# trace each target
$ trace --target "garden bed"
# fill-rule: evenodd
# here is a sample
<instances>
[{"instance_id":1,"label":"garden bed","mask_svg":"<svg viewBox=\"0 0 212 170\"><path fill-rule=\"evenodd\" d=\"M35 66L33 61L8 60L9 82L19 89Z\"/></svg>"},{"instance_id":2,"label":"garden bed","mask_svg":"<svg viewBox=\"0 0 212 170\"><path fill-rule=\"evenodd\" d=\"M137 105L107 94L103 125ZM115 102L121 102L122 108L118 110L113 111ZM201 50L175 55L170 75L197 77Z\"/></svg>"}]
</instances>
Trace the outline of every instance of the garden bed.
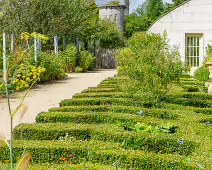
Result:
<instances>
[{"instance_id":1,"label":"garden bed","mask_svg":"<svg viewBox=\"0 0 212 170\"><path fill-rule=\"evenodd\" d=\"M212 146L211 140L212 126L209 125L212 119L212 110L211 106L212 98L206 94L199 92L185 92L183 88L177 85L173 88L178 92L171 91L158 108L145 108L139 99L141 95L134 95L134 99L128 93L121 91L117 84L126 79L119 77L115 77L104 81L97 88L91 88L73 96L73 99L68 99L61 101L60 107L50 109L49 112L41 112L36 118L36 124L22 124L16 127L13 132L14 142L14 157L15 161L24 152L29 152L32 156L30 169L43 169L47 167L58 168L62 169L70 166L71 169L81 169L85 168L89 169L115 169L116 167L126 169L168 169L180 169L184 170L189 169L199 169L201 166L208 170L212 168L211 160ZM0 149L1 154L0 159L2 163L9 159L9 150L5 144ZM73 165L64 166L65 163Z\"/></svg>"}]
</instances>

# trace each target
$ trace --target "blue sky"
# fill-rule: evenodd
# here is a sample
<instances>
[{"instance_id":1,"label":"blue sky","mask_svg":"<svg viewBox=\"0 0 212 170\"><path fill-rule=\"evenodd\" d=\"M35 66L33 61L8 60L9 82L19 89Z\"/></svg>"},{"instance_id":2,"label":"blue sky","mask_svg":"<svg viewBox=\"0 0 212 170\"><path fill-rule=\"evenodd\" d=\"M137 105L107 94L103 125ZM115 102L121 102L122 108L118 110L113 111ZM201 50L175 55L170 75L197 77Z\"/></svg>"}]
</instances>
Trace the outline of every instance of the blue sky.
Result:
<instances>
[{"instance_id":1,"label":"blue sky","mask_svg":"<svg viewBox=\"0 0 212 170\"><path fill-rule=\"evenodd\" d=\"M130 12L131 12L136 9L138 5L143 3L145 1L143 0L130 0L130 4L131 2L130 7ZM96 0L96 4L99 5L107 3L107 2L111 0ZM173 1L171 0L164 0L164 2L169 2L169 3ZM120 0L120 3L123 4L124 4L124 0Z\"/></svg>"}]
</instances>

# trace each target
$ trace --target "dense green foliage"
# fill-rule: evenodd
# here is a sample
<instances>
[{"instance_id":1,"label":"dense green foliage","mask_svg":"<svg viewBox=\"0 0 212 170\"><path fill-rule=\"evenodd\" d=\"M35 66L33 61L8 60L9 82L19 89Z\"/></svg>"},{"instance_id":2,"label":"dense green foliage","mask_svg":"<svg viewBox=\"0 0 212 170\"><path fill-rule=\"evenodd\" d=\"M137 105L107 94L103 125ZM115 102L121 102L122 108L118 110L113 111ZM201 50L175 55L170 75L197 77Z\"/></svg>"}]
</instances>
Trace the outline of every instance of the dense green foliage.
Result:
<instances>
[{"instance_id":1,"label":"dense green foliage","mask_svg":"<svg viewBox=\"0 0 212 170\"><path fill-rule=\"evenodd\" d=\"M68 45L64 51L60 51L59 54L59 56L62 60L63 69L67 72L73 72L76 66L76 57L77 51L75 46L73 45Z\"/></svg>"},{"instance_id":2,"label":"dense green foliage","mask_svg":"<svg viewBox=\"0 0 212 170\"><path fill-rule=\"evenodd\" d=\"M125 30L127 37L131 37L134 32L141 31L146 31L149 27L150 25L154 23L154 21L158 19L160 17L164 10L164 5L162 0L145 0L142 5L138 6L138 7L135 12L126 17L125 22Z\"/></svg>"},{"instance_id":3,"label":"dense green foliage","mask_svg":"<svg viewBox=\"0 0 212 170\"><path fill-rule=\"evenodd\" d=\"M106 19L102 20L98 23L97 31L96 29L95 39L99 39L100 43L100 46L103 48L119 48L124 46L124 40L121 33L117 28L117 27L116 23Z\"/></svg>"},{"instance_id":4,"label":"dense green foliage","mask_svg":"<svg viewBox=\"0 0 212 170\"><path fill-rule=\"evenodd\" d=\"M2 20L1 27L9 32L13 32L19 35L23 32L36 32L44 34L50 37L54 36L56 34L62 36L71 37L75 37L77 36L82 39L92 35L94 30L95 24L98 19L98 9L93 0L71 0L73 1L65 0L11 0L13 1L6 0L2 5L3 10L7 11L4 16Z\"/></svg>"},{"instance_id":5,"label":"dense green foliage","mask_svg":"<svg viewBox=\"0 0 212 170\"><path fill-rule=\"evenodd\" d=\"M135 33L130 41L130 47L123 50L117 55L117 58L119 66L119 73L129 77L129 79L125 81L124 87L130 94L142 93L142 100L146 102L147 105L154 105L158 103L161 99L167 92L170 86L170 83L174 80L178 80L181 74L182 70L182 64L180 58L179 53L176 48L172 48L168 45L165 33L163 38L157 34Z\"/></svg>"},{"instance_id":6,"label":"dense green foliage","mask_svg":"<svg viewBox=\"0 0 212 170\"><path fill-rule=\"evenodd\" d=\"M194 77L195 79L200 81L205 82L209 79L209 75L210 75L209 69L203 66L203 67L198 68L195 72Z\"/></svg>"}]
</instances>

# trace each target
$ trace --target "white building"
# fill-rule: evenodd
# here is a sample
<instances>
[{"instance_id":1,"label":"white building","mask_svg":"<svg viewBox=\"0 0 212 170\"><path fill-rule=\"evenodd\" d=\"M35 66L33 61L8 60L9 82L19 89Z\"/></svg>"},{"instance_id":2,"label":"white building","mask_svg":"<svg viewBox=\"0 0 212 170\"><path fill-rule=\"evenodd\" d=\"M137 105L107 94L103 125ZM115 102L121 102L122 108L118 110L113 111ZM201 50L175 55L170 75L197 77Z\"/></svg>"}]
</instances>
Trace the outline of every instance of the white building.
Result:
<instances>
[{"instance_id":1,"label":"white building","mask_svg":"<svg viewBox=\"0 0 212 170\"><path fill-rule=\"evenodd\" d=\"M182 57L182 61L187 62L191 68L191 74L193 74L194 70L201 66L203 62L206 55L206 51L208 45L212 39L212 0L188 0L183 4L167 14L162 17L157 21L150 27L149 32L158 33L163 34L164 30L166 30L168 35L168 39L170 40L170 45L178 45L180 53Z\"/></svg>"}]
</instances>

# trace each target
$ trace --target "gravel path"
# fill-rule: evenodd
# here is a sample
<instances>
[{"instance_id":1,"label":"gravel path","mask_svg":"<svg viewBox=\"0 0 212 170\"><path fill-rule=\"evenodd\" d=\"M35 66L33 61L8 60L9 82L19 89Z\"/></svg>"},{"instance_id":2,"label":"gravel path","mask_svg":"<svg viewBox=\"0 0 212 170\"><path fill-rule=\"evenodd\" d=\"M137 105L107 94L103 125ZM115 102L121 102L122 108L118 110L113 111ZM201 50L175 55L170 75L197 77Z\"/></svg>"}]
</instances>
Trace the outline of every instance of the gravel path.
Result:
<instances>
[{"instance_id":1,"label":"gravel path","mask_svg":"<svg viewBox=\"0 0 212 170\"><path fill-rule=\"evenodd\" d=\"M30 90L24 103L28 108L28 109L24 116L21 118L20 114L15 115L13 126L15 126L21 123L35 123L35 118L37 114L43 111L48 111L48 109L54 107L58 107L61 100L71 98L74 94L79 93L83 90L89 87L94 87L98 85L101 81L109 77L116 75L116 70L102 70L94 72L75 74L69 74L66 80L57 81L56 83L44 85L39 85L37 88ZM8 139L10 135L10 118L8 115L8 109L6 99L0 99L0 135L4 135ZM23 96L23 93L15 93L11 98L11 106L13 111L17 107L21 100L21 96Z\"/></svg>"}]
</instances>

